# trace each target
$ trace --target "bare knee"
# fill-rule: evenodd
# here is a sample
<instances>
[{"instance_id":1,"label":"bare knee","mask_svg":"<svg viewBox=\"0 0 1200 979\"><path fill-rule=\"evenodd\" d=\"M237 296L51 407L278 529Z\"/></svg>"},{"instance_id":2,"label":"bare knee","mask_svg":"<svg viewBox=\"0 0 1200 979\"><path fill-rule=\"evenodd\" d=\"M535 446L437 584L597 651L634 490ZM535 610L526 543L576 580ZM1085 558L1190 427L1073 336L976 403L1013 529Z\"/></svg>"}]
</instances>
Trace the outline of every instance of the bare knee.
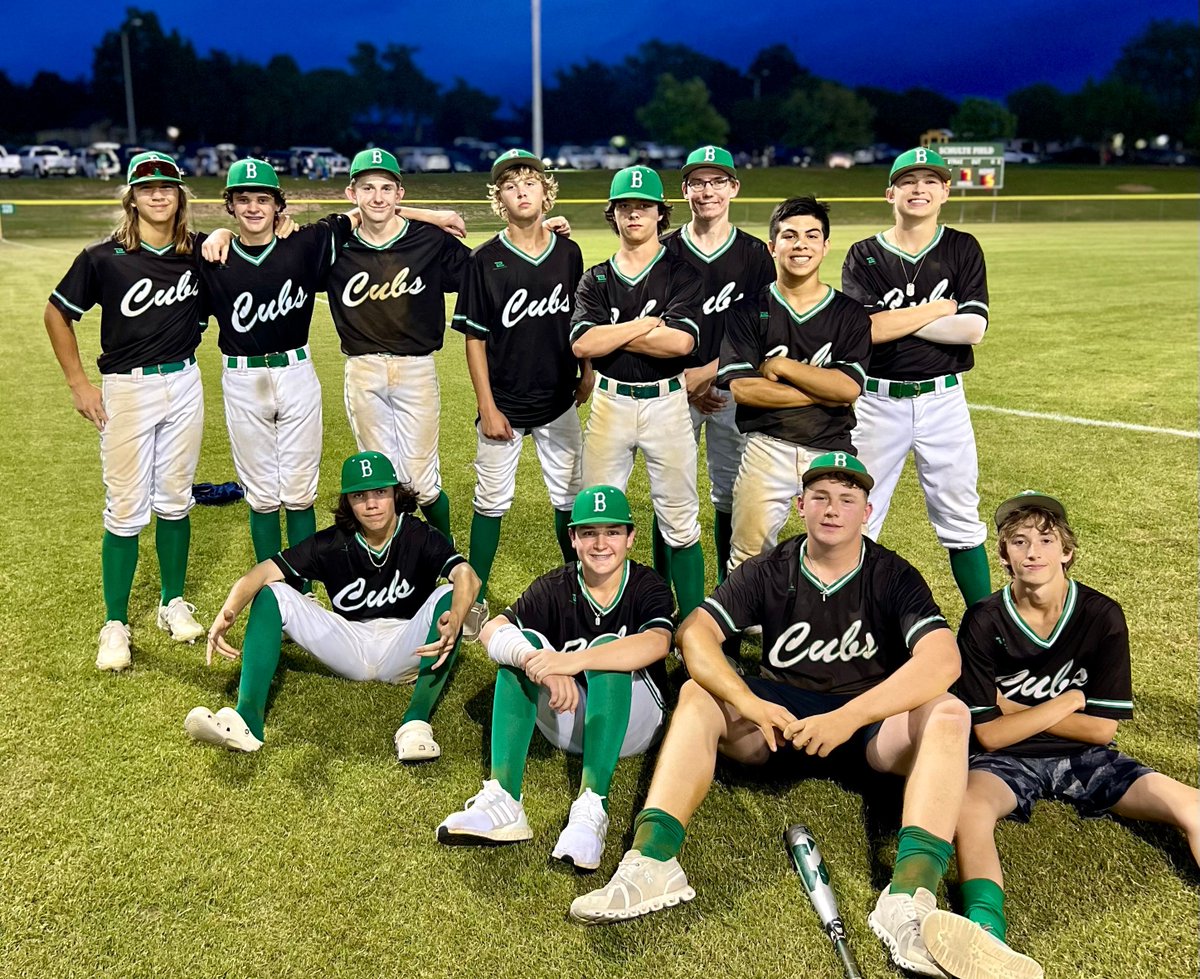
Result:
<instances>
[{"instance_id":1,"label":"bare knee","mask_svg":"<svg viewBox=\"0 0 1200 979\"><path fill-rule=\"evenodd\" d=\"M943 743L961 743L965 746L969 739L971 727L970 712L964 703L954 696L947 694L921 708L922 718L919 735L922 741L933 739Z\"/></svg>"}]
</instances>

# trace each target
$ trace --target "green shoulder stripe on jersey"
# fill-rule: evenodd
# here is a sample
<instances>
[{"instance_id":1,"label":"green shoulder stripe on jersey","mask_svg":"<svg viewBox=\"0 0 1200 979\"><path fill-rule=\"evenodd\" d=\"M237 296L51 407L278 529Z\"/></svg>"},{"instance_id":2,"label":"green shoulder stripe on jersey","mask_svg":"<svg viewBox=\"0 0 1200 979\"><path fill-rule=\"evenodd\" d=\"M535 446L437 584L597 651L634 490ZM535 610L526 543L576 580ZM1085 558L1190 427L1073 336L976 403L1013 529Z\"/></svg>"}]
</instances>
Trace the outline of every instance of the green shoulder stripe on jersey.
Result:
<instances>
[{"instance_id":1,"label":"green shoulder stripe on jersey","mask_svg":"<svg viewBox=\"0 0 1200 979\"><path fill-rule=\"evenodd\" d=\"M656 617L648 621L638 628L639 633L655 628L664 628L673 634L674 630L674 625L668 617Z\"/></svg>"},{"instance_id":2,"label":"green shoulder stripe on jersey","mask_svg":"<svg viewBox=\"0 0 1200 979\"><path fill-rule=\"evenodd\" d=\"M1008 615L1021 632L1032 642L1043 649L1049 649L1063 632L1071 617L1076 604L1077 586L1073 579L1069 579L1067 594L1062 612L1049 637L1043 639L1027 625L1020 615L1012 598L1011 591L1011 583L1005 586L1002 592L1003 604Z\"/></svg>"},{"instance_id":3,"label":"green shoulder stripe on jersey","mask_svg":"<svg viewBox=\"0 0 1200 979\"><path fill-rule=\"evenodd\" d=\"M739 362L726 365L718 370L717 377L720 377L725 374L730 372L746 370L754 370L753 365L748 362Z\"/></svg>"},{"instance_id":4,"label":"green shoulder stripe on jersey","mask_svg":"<svg viewBox=\"0 0 1200 979\"><path fill-rule=\"evenodd\" d=\"M57 298L60 302L72 311L77 313L81 316L84 315L84 310L69 301L56 290L52 291L52 296Z\"/></svg>"},{"instance_id":5,"label":"green shoulder stripe on jersey","mask_svg":"<svg viewBox=\"0 0 1200 979\"><path fill-rule=\"evenodd\" d=\"M946 619L940 615L930 616L915 623L905 636L905 646L911 648L911 638L921 629L927 625L934 622L941 622L946 625Z\"/></svg>"},{"instance_id":6,"label":"green shoulder stripe on jersey","mask_svg":"<svg viewBox=\"0 0 1200 979\"><path fill-rule=\"evenodd\" d=\"M1099 707L1113 709L1122 709L1133 710L1133 700L1114 700L1095 698L1086 698L1086 706Z\"/></svg>"},{"instance_id":7,"label":"green shoulder stripe on jersey","mask_svg":"<svg viewBox=\"0 0 1200 979\"><path fill-rule=\"evenodd\" d=\"M624 275L619 269L616 264L616 254L609 260L609 264L615 274L621 281L630 286L638 284L662 258L665 253L665 246L660 245L658 252L652 260L635 276L631 278Z\"/></svg>"},{"instance_id":8,"label":"green shoulder stripe on jersey","mask_svg":"<svg viewBox=\"0 0 1200 979\"><path fill-rule=\"evenodd\" d=\"M688 225L684 225L681 231L681 238L686 246L698 257L706 263L711 263L723 255L732 245L736 238L736 228L731 226L729 235L725 242L710 254L703 251L692 239L688 230Z\"/></svg>"},{"instance_id":9,"label":"green shoulder stripe on jersey","mask_svg":"<svg viewBox=\"0 0 1200 979\"><path fill-rule=\"evenodd\" d=\"M474 329L487 333L491 332L489 329L478 323L463 314L454 314L452 317L452 321L461 321Z\"/></svg>"},{"instance_id":10,"label":"green shoulder stripe on jersey","mask_svg":"<svg viewBox=\"0 0 1200 979\"><path fill-rule=\"evenodd\" d=\"M875 238L882 248L913 265L924 257L927 253L937 246L943 235L945 227L939 225L935 236L927 246L915 254L911 254L887 242L882 231L876 234Z\"/></svg>"},{"instance_id":11,"label":"green shoulder stripe on jersey","mask_svg":"<svg viewBox=\"0 0 1200 979\"><path fill-rule=\"evenodd\" d=\"M244 251L240 244L239 239L235 237L231 243L232 249L245 261L255 266L260 266L274 250L279 240L277 237L273 237L267 248L260 254L256 256Z\"/></svg>"},{"instance_id":12,"label":"green shoulder stripe on jersey","mask_svg":"<svg viewBox=\"0 0 1200 979\"><path fill-rule=\"evenodd\" d=\"M829 366L839 366L851 368L859 374L860 374L865 382L867 376L862 366L856 362L849 362L835 361Z\"/></svg>"},{"instance_id":13,"label":"green shoulder stripe on jersey","mask_svg":"<svg viewBox=\"0 0 1200 979\"><path fill-rule=\"evenodd\" d=\"M824 600L840 590L861 571L865 557L865 542L860 543L860 554L858 562L855 567L832 583L827 585L814 575L805 567L804 558L807 552L807 537L801 544L798 558L800 571L804 578L820 591Z\"/></svg>"},{"instance_id":14,"label":"green shoulder stripe on jersey","mask_svg":"<svg viewBox=\"0 0 1200 979\"><path fill-rule=\"evenodd\" d=\"M596 326L598 324L588 321L581 321L573 327L568 338L573 342L576 338L579 332L585 328Z\"/></svg>"},{"instance_id":15,"label":"green shoulder stripe on jersey","mask_svg":"<svg viewBox=\"0 0 1200 979\"><path fill-rule=\"evenodd\" d=\"M445 561L439 574L440 578L447 578L449 571L451 571L460 564L465 563L466 559L460 554L456 553Z\"/></svg>"},{"instance_id":16,"label":"green shoulder stripe on jersey","mask_svg":"<svg viewBox=\"0 0 1200 979\"><path fill-rule=\"evenodd\" d=\"M363 239L360 233L361 228L355 228L353 233L355 238L363 245L374 250L380 251L388 249L407 233L409 229L410 223L407 219L401 218L402 226L400 231L393 238L382 244L377 245Z\"/></svg>"},{"instance_id":17,"label":"green shoulder stripe on jersey","mask_svg":"<svg viewBox=\"0 0 1200 979\"><path fill-rule=\"evenodd\" d=\"M699 339L699 326L689 318L685 317L673 318L673 322L687 325L696 335Z\"/></svg>"},{"instance_id":18,"label":"green shoulder stripe on jersey","mask_svg":"<svg viewBox=\"0 0 1200 979\"><path fill-rule=\"evenodd\" d=\"M549 243L542 253L535 258L529 255L511 243L505 229L499 233L498 238L503 245L516 255L535 266L540 266L551 254L555 249L557 234L551 232Z\"/></svg>"},{"instance_id":19,"label":"green shoulder stripe on jersey","mask_svg":"<svg viewBox=\"0 0 1200 979\"><path fill-rule=\"evenodd\" d=\"M582 574L581 566L577 566L577 577L580 588L586 600L599 617L609 613L618 605L622 598L628 581L630 561L626 558L622 570L621 583L611 603L604 607L596 601L586 587Z\"/></svg>"},{"instance_id":20,"label":"green shoulder stripe on jersey","mask_svg":"<svg viewBox=\"0 0 1200 979\"><path fill-rule=\"evenodd\" d=\"M144 250L158 256L164 256L174 252L175 246L173 242L159 248L152 246L145 242L142 242L141 247Z\"/></svg>"},{"instance_id":21,"label":"green shoulder stripe on jersey","mask_svg":"<svg viewBox=\"0 0 1200 979\"><path fill-rule=\"evenodd\" d=\"M996 709L996 705L990 705L969 707L969 713L976 714L985 712Z\"/></svg>"},{"instance_id":22,"label":"green shoulder stripe on jersey","mask_svg":"<svg viewBox=\"0 0 1200 979\"><path fill-rule=\"evenodd\" d=\"M737 632L738 630L733 620L726 610L711 596L706 598L702 604L718 614L725 623L730 631Z\"/></svg>"},{"instance_id":23,"label":"green shoulder stripe on jersey","mask_svg":"<svg viewBox=\"0 0 1200 979\"><path fill-rule=\"evenodd\" d=\"M796 311L778 289L777 283L771 283L770 288L771 294L787 311L794 322L800 325L806 322L829 305L833 300L836 291L830 286L826 286L827 291L824 297L804 312L800 313Z\"/></svg>"}]
</instances>

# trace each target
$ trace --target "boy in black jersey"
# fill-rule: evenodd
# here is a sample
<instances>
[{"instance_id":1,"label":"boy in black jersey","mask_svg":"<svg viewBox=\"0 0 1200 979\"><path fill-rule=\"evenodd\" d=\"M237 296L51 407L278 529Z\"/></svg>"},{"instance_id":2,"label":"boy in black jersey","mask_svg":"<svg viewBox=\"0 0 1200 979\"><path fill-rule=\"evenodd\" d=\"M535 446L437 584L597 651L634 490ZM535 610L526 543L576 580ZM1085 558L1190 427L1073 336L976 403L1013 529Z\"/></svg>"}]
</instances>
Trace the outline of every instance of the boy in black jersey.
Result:
<instances>
[{"instance_id":1,"label":"boy in black jersey","mask_svg":"<svg viewBox=\"0 0 1200 979\"><path fill-rule=\"evenodd\" d=\"M438 840L451 845L511 843L533 838L523 807L522 784L527 755L535 724L553 745L582 756L581 788L551 855L583 871L599 867L608 825L608 789L619 757L645 752L658 738L664 718L661 687L665 677L662 667L673 632L673 601L669 587L655 572L627 559L636 537L627 499L617 487L600 485L582 490L573 505L569 534L577 560L534 581L517 602L483 627L482 640L498 665L491 738L492 770L480 793L438 827Z\"/></svg>"},{"instance_id":2,"label":"boy in black jersey","mask_svg":"<svg viewBox=\"0 0 1200 979\"><path fill-rule=\"evenodd\" d=\"M430 761L441 755L428 722L456 658L461 624L478 588L478 578L444 535L412 516L414 494L398 482L391 461L378 452L362 452L348 458L342 466L342 493L332 526L256 565L233 586L208 635L207 661L211 664L213 651L229 659L243 658L237 707L212 712L201 706L190 711L183 727L192 738L239 751L255 751L263 745L266 698L278 663L284 633L335 672L349 679L399 683L417 679L412 699L394 739L400 761ZM246 605L253 602L242 655L227 642L226 633ZM323 581L331 600L333 612L305 599L298 589L304 580ZM438 578L447 578L452 584L436 587Z\"/></svg>"},{"instance_id":3,"label":"boy in black jersey","mask_svg":"<svg viewBox=\"0 0 1200 979\"><path fill-rule=\"evenodd\" d=\"M593 375L586 361L581 365L570 347L570 315L576 288L584 270L579 245L550 231L542 219L553 207L559 187L545 171L542 161L527 151L514 149L501 155L492 166L488 193L493 212L508 222L505 229L473 251L465 266L452 326L465 335L467 365L478 402L476 476L469 558L483 585L464 631L469 639L477 636L488 613L484 594L499 542L502 518L512 505L524 435L532 437L554 513L554 528L565 562L575 557L567 531L572 503L581 486L582 433L576 408L589 398Z\"/></svg>"},{"instance_id":4,"label":"boy in black jersey","mask_svg":"<svg viewBox=\"0 0 1200 979\"><path fill-rule=\"evenodd\" d=\"M972 755L966 793L957 826L958 863L965 914L993 937L982 936L953 919L932 916L924 923L927 942L939 961L951 971L967 957L984 957L1006 937L1003 879L993 831L1003 817L1027 821L1037 799L1054 799L1071 803L1085 816L1105 813L1171 824L1185 831L1193 856L1200 864L1200 792L1147 767L1118 751L1112 742L1119 722L1133 716L1128 627L1119 604L1067 575L1078 553L1063 503L1050 496L1029 490L1002 503L995 514L1000 559L1013 579L1007 586L967 610L958 635L964 670L956 691L969 707L980 752ZM1040 968L1019 975L1041 975Z\"/></svg>"},{"instance_id":5,"label":"boy in black jersey","mask_svg":"<svg viewBox=\"0 0 1200 979\"><path fill-rule=\"evenodd\" d=\"M902 558L864 537L872 479L860 462L844 451L818 456L805 472L800 506L807 532L739 565L680 628L678 640L691 678L684 686L658 761L644 809L637 818L633 843L609 885L573 901L571 917L593 923L616 921L679 904L696 896L677 860L688 822L712 783L718 753L744 764L764 764L778 751L796 750L825 757L842 745L863 755L872 769L907 776L895 875L867 919L898 965L922 975L942 976L921 941L919 921L936 906L936 890L952 853L951 841L965 780L969 717L963 704L946 691L959 674L959 655L952 635L921 575ZM724 659L721 643L754 622L762 624L763 676L742 679Z\"/></svg>"}]
</instances>

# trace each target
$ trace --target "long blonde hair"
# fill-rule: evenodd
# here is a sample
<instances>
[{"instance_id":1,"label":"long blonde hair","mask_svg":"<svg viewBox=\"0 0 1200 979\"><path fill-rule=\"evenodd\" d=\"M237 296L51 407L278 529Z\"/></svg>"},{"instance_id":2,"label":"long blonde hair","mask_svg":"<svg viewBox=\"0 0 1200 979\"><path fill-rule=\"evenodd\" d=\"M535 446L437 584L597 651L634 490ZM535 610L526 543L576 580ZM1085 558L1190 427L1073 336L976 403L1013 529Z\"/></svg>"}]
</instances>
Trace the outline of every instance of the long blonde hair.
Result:
<instances>
[{"instance_id":1,"label":"long blonde hair","mask_svg":"<svg viewBox=\"0 0 1200 979\"><path fill-rule=\"evenodd\" d=\"M128 251L139 250L142 244L140 230L139 217L134 204L135 196L135 185L129 185L124 188L121 200L123 215L113 233L113 238ZM178 198L172 237L175 254L182 255L190 255L193 249L192 238L188 228L190 195L185 184L177 184Z\"/></svg>"}]
</instances>

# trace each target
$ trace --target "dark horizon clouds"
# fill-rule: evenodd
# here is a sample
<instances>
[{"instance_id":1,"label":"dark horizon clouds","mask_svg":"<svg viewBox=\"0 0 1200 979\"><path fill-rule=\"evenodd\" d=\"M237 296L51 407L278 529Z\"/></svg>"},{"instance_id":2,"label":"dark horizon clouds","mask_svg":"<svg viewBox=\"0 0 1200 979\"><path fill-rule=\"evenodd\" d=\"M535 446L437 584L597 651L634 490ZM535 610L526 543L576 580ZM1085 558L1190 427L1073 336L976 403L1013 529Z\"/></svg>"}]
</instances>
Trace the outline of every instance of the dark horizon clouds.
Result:
<instances>
[{"instance_id":1,"label":"dark horizon clouds","mask_svg":"<svg viewBox=\"0 0 1200 979\"><path fill-rule=\"evenodd\" d=\"M1110 70L1125 43L1142 32L1153 17L1196 22L1195 0L1156 0L1152 12L1123 0L1008 0L1004 3L939 0L903 5L846 0L787 4L771 0L741 6L729 0L628 4L597 0L542 0L543 83L552 86L555 70L590 59L614 64L650 39L681 43L744 70L759 50L774 43L785 43L812 73L849 85L874 85L899 91L918 84L957 99L973 95L1001 99L1014 90L1041 80L1074 92L1090 77L1098 80ZM156 11L165 32L177 29L203 55L215 48L262 64L280 52L292 55L303 69L345 67L357 41L417 46L416 63L431 78L447 87L458 77L504 100L505 107L528 103L531 81L529 0L450 0L382 2L341 7L307 0L286 3L219 0L183 4L146 1L129 5ZM126 4L67 3L22 4L5 14L6 42L0 49L0 66L14 82L26 83L41 69L72 78L90 75L93 49L105 31L120 25Z\"/></svg>"}]
</instances>

